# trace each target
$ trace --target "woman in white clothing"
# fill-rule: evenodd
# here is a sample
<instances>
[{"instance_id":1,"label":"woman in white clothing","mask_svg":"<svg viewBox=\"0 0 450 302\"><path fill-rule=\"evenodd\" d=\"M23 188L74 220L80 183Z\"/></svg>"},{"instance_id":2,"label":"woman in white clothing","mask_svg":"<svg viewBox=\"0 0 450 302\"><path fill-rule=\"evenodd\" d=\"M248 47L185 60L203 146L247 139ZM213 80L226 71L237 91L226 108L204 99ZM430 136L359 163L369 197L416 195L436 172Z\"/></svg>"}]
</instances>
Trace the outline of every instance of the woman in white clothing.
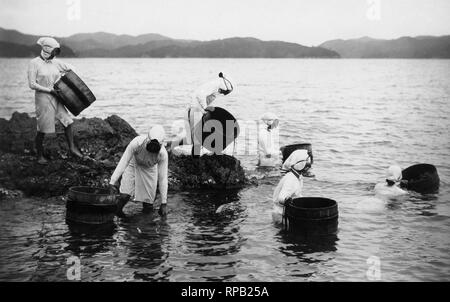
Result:
<instances>
[{"instance_id":1,"label":"woman in white clothing","mask_svg":"<svg viewBox=\"0 0 450 302\"><path fill-rule=\"evenodd\" d=\"M229 80L220 72L218 78L214 80L201 85L195 92L186 114L186 136L187 144L192 144L192 156L200 156L202 143L201 141L202 129L200 127L203 115L209 111L215 110L211 105L218 95L228 95L233 90L233 86Z\"/></svg>"},{"instance_id":2,"label":"woman in white clothing","mask_svg":"<svg viewBox=\"0 0 450 302\"><path fill-rule=\"evenodd\" d=\"M35 141L37 153L37 159L40 164L48 163L43 154L43 142L45 134L55 133L55 120L59 120L65 129L65 133L71 153L80 158L82 155L76 147L74 143L72 125L73 121L66 109L57 99L53 87L62 74L73 69L70 65L63 62L54 57L60 53L60 44L54 39L49 37L39 38L37 42L42 48L40 56L35 58L30 61L28 69L28 83L30 88L35 91L35 102L37 125L37 133Z\"/></svg>"},{"instance_id":3,"label":"woman in white clothing","mask_svg":"<svg viewBox=\"0 0 450 302\"><path fill-rule=\"evenodd\" d=\"M258 130L258 166L263 167L273 167L279 162L280 154L280 150L278 142L278 126L279 122L278 118L275 114L271 113L265 113L261 118L262 123Z\"/></svg>"},{"instance_id":4,"label":"woman in white clothing","mask_svg":"<svg viewBox=\"0 0 450 302\"><path fill-rule=\"evenodd\" d=\"M168 155L166 149L162 144L165 136L165 132L162 126L154 126L150 131L148 135L141 135L133 139L128 145L111 178L110 183L111 193L117 193L117 185L121 176L119 192L123 195L118 206L118 213L123 215L122 209L133 196L135 201L143 202L143 207L144 211L149 211L153 210L153 203L156 197L156 191L158 186L161 197L161 204L159 212L162 216L166 214L168 182Z\"/></svg>"},{"instance_id":5,"label":"woman in white clothing","mask_svg":"<svg viewBox=\"0 0 450 302\"><path fill-rule=\"evenodd\" d=\"M388 169L386 173L386 183L379 183L375 186L374 190L377 195L392 196L397 196L407 194L407 192L399 187L402 181L402 171L400 167L395 165L391 165Z\"/></svg>"},{"instance_id":6,"label":"woman in white clothing","mask_svg":"<svg viewBox=\"0 0 450 302\"><path fill-rule=\"evenodd\" d=\"M278 224L283 222L282 221L284 209L284 205L287 200L302 197L303 179L302 173L308 170L311 166L310 157L307 150L297 150L292 153L284 163L282 167L288 171L282 178L274 191L273 198L273 204L272 217L274 222Z\"/></svg>"}]
</instances>

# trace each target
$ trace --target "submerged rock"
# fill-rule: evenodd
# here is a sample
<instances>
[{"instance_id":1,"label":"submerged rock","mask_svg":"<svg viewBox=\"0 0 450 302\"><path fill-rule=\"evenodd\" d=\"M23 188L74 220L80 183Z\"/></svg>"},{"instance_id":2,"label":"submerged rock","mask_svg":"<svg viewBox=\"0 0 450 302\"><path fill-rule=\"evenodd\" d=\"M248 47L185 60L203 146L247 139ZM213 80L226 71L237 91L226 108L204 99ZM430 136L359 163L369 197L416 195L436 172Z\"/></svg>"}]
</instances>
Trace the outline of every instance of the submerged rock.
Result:
<instances>
[{"instance_id":1,"label":"submerged rock","mask_svg":"<svg viewBox=\"0 0 450 302\"><path fill-rule=\"evenodd\" d=\"M88 186L103 187L107 186L110 178L127 145L138 133L124 120L115 114L105 119L95 118L84 118L75 120L73 126L75 137L75 142L86 157L82 159L75 158L69 155L63 127L58 124L54 135L47 135L44 141L45 155L51 159L47 165L40 165L35 161L34 140L36 133L36 119L25 113L14 112L10 120L0 119L0 188L7 190L22 190L26 195L46 197L64 195L71 186ZM226 155L218 155L204 156L199 159L193 159L188 156L174 156L170 154L169 161L169 190L216 188L238 188L244 186L247 182L244 171L237 159Z\"/></svg>"},{"instance_id":2,"label":"submerged rock","mask_svg":"<svg viewBox=\"0 0 450 302\"><path fill-rule=\"evenodd\" d=\"M240 188L244 186L249 182L241 165L239 160L234 157L227 155L204 155L198 158L193 158L190 156L176 156L169 152L169 169L171 178L182 188L204 188L221 189Z\"/></svg>"}]
</instances>

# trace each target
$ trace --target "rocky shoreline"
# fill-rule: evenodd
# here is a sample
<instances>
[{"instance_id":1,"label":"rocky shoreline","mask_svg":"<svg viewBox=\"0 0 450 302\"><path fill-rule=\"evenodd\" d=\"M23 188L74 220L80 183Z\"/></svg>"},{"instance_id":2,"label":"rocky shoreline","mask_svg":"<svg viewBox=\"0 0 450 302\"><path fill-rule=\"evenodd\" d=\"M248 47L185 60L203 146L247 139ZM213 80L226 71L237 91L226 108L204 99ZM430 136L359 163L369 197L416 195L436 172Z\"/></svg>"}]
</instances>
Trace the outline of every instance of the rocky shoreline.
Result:
<instances>
[{"instance_id":1,"label":"rocky shoreline","mask_svg":"<svg viewBox=\"0 0 450 302\"><path fill-rule=\"evenodd\" d=\"M38 164L35 158L34 145L34 138L36 134L36 119L25 113L14 112L10 120L0 119L0 198L31 196L45 198L64 195L71 186L83 186L104 187L108 185L109 179L129 142L138 134L128 123L117 115L113 115L105 119L95 118L88 118L76 119L74 123L75 142L86 157L82 159L75 158L69 155L62 125L57 125L56 134L46 136L44 143L46 155L50 160L49 164L45 165ZM203 156L199 159L194 160L187 156L175 156L169 152L169 191L177 191L187 189L217 189L240 188L250 183L240 163L236 158L225 155Z\"/></svg>"}]
</instances>

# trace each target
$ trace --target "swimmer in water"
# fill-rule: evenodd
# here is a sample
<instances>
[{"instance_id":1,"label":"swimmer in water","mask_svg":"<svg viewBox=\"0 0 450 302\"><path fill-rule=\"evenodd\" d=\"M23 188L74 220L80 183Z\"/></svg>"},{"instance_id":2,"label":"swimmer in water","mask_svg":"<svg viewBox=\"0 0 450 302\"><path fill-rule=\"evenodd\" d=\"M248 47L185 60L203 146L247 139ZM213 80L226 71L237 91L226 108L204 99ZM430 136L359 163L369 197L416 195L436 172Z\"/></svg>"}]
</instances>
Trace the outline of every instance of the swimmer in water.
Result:
<instances>
[{"instance_id":1,"label":"swimmer in water","mask_svg":"<svg viewBox=\"0 0 450 302\"><path fill-rule=\"evenodd\" d=\"M388 168L386 176L386 181L383 183L379 183L375 186L374 190L377 195L392 196L397 196L407 194L407 191L400 188L402 181L402 171L400 167L395 165L393 165Z\"/></svg>"}]
</instances>

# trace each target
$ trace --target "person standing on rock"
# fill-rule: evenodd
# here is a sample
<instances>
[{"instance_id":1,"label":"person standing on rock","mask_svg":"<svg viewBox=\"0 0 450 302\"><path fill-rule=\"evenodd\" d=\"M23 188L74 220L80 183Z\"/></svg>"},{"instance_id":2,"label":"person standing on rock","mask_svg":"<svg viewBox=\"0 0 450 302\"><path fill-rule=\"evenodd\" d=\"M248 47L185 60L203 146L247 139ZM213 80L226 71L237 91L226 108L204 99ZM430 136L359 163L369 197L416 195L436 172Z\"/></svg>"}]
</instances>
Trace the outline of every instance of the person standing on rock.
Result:
<instances>
[{"instance_id":1,"label":"person standing on rock","mask_svg":"<svg viewBox=\"0 0 450 302\"><path fill-rule=\"evenodd\" d=\"M193 145L191 154L194 157L200 156L201 152L202 142L201 143L202 129L197 125L201 124L203 115L209 111L213 111L214 109L211 105L218 95L227 95L232 92L233 86L229 80L220 72L217 79L213 80L202 85L195 91L186 116L187 128L187 136L186 134L187 143Z\"/></svg>"},{"instance_id":2,"label":"person standing on rock","mask_svg":"<svg viewBox=\"0 0 450 302\"><path fill-rule=\"evenodd\" d=\"M50 37L42 37L36 43L42 47L40 55L30 61L28 68L28 79L29 87L35 91L35 105L37 125L37 134L35 140L38 163L43 164L48 163L43 154L43 142L45 134L55 133L55 119L59 120L65 128L65 133L71 154L81 158L82 155L74 143L72 125L73 121L65 107L59 102L55 96L56 94L53 87L63 73L72 70L71 66L54 57L60 53L60 44L54 39Z\"/></svg>"},{"instance_id":3,"label":"person standing on rock","mask_svg":"<svg viewBox=\"0 0 450 302\"><path fill-rule=\"evenodd\" d=\"M156 197L156 191L158 186L161 197L161 205L159 211L160 215L166 215L167 211L168 171L168 154L165 148L162 144L165 136L165 132L162 126L154 126L147 135L139 135L130 142L120 160L110 180L110 190L112 195L117 193L117 185L121 176L119 192L122 194L118 206L118 215L124 216L122 209L133 196L135 201L143 202L143 209L145 213L153 210L153 203Z\"/></svg>"}]
</instances>

